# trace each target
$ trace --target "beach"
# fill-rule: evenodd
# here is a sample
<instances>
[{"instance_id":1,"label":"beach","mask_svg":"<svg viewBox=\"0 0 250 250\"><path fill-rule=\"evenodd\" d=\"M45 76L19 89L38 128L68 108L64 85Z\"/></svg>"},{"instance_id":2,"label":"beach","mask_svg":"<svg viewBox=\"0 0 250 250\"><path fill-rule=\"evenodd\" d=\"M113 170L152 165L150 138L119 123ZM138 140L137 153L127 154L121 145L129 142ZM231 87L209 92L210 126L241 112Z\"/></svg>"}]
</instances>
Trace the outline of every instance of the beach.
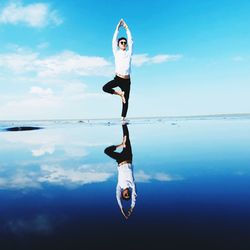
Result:
<instances>
[{"instance_id":1,"label":"beach","mask_svg":"<svg viewBox=\"0 0 250 250\"><path fill-rule=\"evenodd\" d=\"M123 138L122 123L117 119L38 121L0 121L0 235L1 249L136 249L249 249L250 211L250 115L220 116L166 117L131 119L127 125L129 132L133 156L133 169L137 192L136 204L132 215L126 220L122 215L116 200L117 163L103 152L107 146L120 144ZM6 131L10 128L24 128L30 128L26 130L18 129ZM125 203L125 208L129 208L129 203ZM32 131L32 127L38 128Z\"/></svg>"}]
</instances>

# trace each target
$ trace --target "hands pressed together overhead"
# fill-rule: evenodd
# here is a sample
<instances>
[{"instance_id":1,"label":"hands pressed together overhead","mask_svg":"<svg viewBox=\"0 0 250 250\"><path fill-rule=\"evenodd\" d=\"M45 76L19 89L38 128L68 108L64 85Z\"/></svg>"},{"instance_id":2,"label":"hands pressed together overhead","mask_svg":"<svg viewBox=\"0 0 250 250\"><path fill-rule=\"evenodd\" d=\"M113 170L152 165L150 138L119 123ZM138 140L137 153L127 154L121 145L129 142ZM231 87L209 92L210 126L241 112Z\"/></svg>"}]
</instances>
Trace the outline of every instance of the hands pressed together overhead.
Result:
<instances>
[{"instance_id":1,"label":"hands pressed together overhead","mask_svg":"<svg viewBox=\"0 0 250 250\"><path fill-rule=\"evenodd\" d=\"M128 210L127 215L125 212L123 208L121 208L121 212L126 219L128 219L130 215L131 215L133 210L131 206Z\"/></svg>"},{"instance_id":2,"label":"hands pressed together overhead","mask_svg":"<svg viewBox=\"0 0 250 250\"><path fill-rule=\"evenodd\" d=\"M118 24L118 26L117 24L118 30L122 25L126 30L128 27L126 23L123 19L121 19Z\"/></svg>"}]
</instances>

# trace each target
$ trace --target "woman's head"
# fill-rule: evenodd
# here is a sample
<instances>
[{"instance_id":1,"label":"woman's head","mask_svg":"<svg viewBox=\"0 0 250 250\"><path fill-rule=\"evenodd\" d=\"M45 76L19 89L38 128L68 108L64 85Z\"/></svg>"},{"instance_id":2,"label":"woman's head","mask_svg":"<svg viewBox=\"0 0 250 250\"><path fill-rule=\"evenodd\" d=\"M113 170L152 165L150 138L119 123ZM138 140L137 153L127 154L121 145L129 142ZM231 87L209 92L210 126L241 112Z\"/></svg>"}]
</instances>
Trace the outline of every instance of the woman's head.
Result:
<instances>
[{"instance_id":1,"label":"woman's head","mask_svg":"<svg viewBox=\"0 0 250 250\"><path fill-rule=\"evenodd\" d=\"M117 44L120 49L122 50L126 50L127 44L127 39L124 37L122 37L118 39L118 44Z\"/></svg>"},{"instance_id":2,"label":"woman's head","mask_svg":"<svg viewBox=\"0 0 250 250\"><path fill-rule=\"evenodd\" d=\"M129 199L130 201L131 195L131 190L130 192L129 188L127 188L123 190L122 193L122 197L123 199L128 201Z\"/></svg>"}]
</instances>

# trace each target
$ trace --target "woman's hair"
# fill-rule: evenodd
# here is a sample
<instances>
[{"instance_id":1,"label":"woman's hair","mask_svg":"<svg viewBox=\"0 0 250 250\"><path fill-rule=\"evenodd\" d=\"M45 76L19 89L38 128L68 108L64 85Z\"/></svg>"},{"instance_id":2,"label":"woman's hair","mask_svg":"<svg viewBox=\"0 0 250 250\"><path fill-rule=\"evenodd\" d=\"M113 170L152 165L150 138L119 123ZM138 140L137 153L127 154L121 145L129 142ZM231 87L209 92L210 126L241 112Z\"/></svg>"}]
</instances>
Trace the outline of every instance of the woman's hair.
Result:
<instances>
[{"instance_id":1,"label":"woman's hair","mask_svg":"<svg viewBox=\"0 0 250 250\"><path fill-rule=\"evenodd\" d=\"M127 38L123 37L120 37L118 40L117 47L119 44L119 43L121 40L125 40L127 43Z\"/></svg>"}]
</instances>

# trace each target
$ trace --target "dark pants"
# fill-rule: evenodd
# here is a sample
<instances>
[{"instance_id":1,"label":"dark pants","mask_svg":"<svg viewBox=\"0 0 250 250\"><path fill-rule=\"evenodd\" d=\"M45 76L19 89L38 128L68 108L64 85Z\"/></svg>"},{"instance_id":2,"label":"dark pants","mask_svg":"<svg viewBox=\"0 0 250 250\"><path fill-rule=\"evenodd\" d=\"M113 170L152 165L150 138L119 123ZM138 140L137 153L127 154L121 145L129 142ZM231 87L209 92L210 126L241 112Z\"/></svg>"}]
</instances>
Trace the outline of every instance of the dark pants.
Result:
<instances>
[{"instance_id":1,"label":"dark pants","mask_svg":"<svg viewBox=\"0 0 250 250\"><path fill-rule=\"evenodd\" d=\"M103 91L111 94L115 94L114 93L115 90L112 88L119 87L120 87L121 90L124 91L126 103L122 105L122 112L121 116L124 117L126 117L127 112L128 108L128 103L130 91L130 86L131 84L130 79L124 79L117 76L115 76L115 78L107 83L103 86Z\"/></svg>"}]
</instances>

